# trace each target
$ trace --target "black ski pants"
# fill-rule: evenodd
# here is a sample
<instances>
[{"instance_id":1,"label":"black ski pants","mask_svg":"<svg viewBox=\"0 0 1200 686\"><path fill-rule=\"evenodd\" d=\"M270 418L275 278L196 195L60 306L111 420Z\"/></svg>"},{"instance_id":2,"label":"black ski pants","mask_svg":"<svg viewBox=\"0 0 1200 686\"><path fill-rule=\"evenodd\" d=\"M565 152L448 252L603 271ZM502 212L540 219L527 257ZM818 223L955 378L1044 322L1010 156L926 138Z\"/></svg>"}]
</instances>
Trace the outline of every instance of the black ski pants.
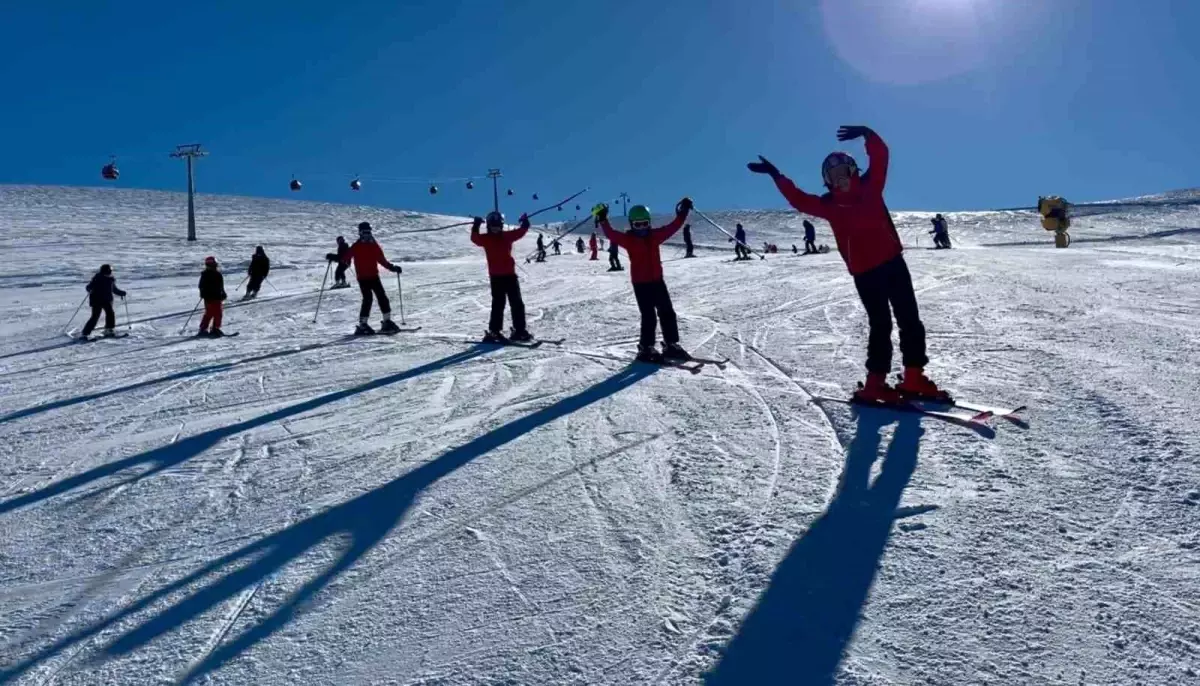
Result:
<instances>
[{"instance_id":1,"label":"black ski pants","mask_svg":"<svg viewBox=\"0 0 1200 686\"><path fill-rule=\"evenodd\" d=\"M677 319L665 282L659 279L653 282L633 284L634 293L641 316L641 325L639 345L647 349L655 344L655 335L657 324L661 321L663 340L668 345L679 343L679 335Z\"/></svg>"},{"instance_id":2,"label":"black ski pants","mask_svg":"<svg viewBox=\"0 0 1200 686\"><path fill-rule=\"evenodd\" d=\"M111 303L100 305L91 305L92 314L85 324L81 332L84 337L88 336L94 329L102 313L105 315L105 328L110 330L115 328L115 313Z\"/></svg>"},{"instance_id":3,"label":"black ski pants","mask_svg":"<svg viewBox=\"0 0 1200 686\"><path fill-rule=\"evenodd\" d=\"M503 329L504 313L506 300L511 309L512 329L517 332L522 332L526 330L526 323L525 308L522 298L517 274L490 276L490 287L492 300L489 322L489 331L500 333Z\"/></svg>"},{"instance_id":4,"label":"black ski pants","mask_svg":"<svg viewBox=\"0 0 1200 686\"><path fill-rule=\"evenodd\" d=\"M379 276L358 280L358 282L362 296L362 304L360 310L360 319L365 319L369 317L373 301L373 296L378 300L380 312L385 315L390 314L390 303Z\"/></svg>"},{"instance_id":5,"label":"black ski pants","mask_svg":"<svg viewBox=\"0 0 1200 686\"><path fill-rule=\"evenodd\" d=\"M346 278L346 272L349 265L344 263L339 262L335 270L335 284L340 284L345 282Z\"/></svg>"},{"instance_id":6,"label":"black ski pants","mask_svg":"<svg viewBox=\"0 0 1200 686\"><path fill-rule=\"evenodd\" d=\"M818 252L814 239L805 239L805 254L814 253Z\"/></svg>"},{"instance_id":7,"label":"black ski pants","mask_svg":"<svg viewBox=\"0 0 1200 686\"><path fill-rule=\"evenodd\" d=\"M904 366L923 368L929 362L926 353L925 329L920 319L911 276L903 256L899 256L869 271L854 277L855 284L868 317L869 329L868 350L866 366L868 372L886 374L891 370L892 347L891 334L893 313L899 329L900 347Z\"/></svg>"},{"instance_id":8,"label":"black ski pants","mask_svg":"<svg viewBox=\"0 0 1200 686\"><path fill-rule=\"evenodd\" d=\"M615 252L610 252L609 255L610 268L617 270L623 269L622 268L619 258L619 254Z\"/></svg>"},{"instance_id":9,"label":"black ski pants","mask_svg":"<svg viewBox=\"0 0 1200 686\"><path fill-rule=\"evenodd\" d=\"M685 241L685 246L686 252L685 257L693 257L694 246L691 240Z\"/></svg>"},{"instance_id":10,"label":"black ski pants","mask_svg":"<svg viewBox=\"0 0 1200 686\"><path fill-rule=\"evenodd\" d=\"M266 276L264 275L250 275L248 281L246 288L246 293L258 293Z\"/></svg>"}]
</instances>

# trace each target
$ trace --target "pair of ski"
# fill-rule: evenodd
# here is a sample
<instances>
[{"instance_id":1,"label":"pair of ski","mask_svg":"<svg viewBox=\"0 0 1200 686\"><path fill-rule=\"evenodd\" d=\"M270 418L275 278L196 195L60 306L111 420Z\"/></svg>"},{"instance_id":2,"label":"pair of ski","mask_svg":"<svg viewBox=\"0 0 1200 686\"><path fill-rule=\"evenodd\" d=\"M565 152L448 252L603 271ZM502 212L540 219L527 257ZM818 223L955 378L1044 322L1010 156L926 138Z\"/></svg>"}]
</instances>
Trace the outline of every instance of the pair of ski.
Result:
<instances>
[{"instance_id":1,"label":"pair of ski","mask_svg":"<svg viewBox=\"0 0 1200 686\"><path fill-rule=\"evenodd\" d=\"M488 345L493 345L503 347L514 347L532 349L538 348L545 344L556 346L560 346L565 342L566 338L554 339L536 339L525 341L516 341L508 338L502 339L490 339L486 338L478 342L479 344Z\"/></svg>"},{"instance_id":2,"label":"pair of ski","mask_svg":"<svg viewBox=\"0 0 1200 686\"><path fill-rule=\"evenodd\" d=\"M108 339L119 339L129 337L129 332L122 332L105 336L105 335L72 336L73 340L82 343L88 343Z\"/></svg>"},{"instance_id":3,"label":"pair of ski","mask_svg":"<svg viewBox=\"0 0 1200 686\"><path fill-rule=\"evenodd\" d=\"M987 426L989 421L995 418L1002 418L1025 429L1029 426L1019 415L1027 409L1024 405L1013 408L989 406L962 400L953 400L943 401L908 398L894 403L878 402L862 400L853 397L849 399L814 396L814 400L840 403L855 406L915 413L947 420L954 423L972 426Z\"/></svg>"},{"instance_id":4,"label":"pair of ski","mask_svg":"<svg viewBox=\"0 0 1200 686\"><path fill-rule=\"evenodd\" d=\"M369 333L355 331L351 337L392 336L403 333L410 333L419 331L423 328L420 326L404 328L399 328L395 331L388 332L382 331L377 331L373 330Z\"/></svg>"}]
</instances>

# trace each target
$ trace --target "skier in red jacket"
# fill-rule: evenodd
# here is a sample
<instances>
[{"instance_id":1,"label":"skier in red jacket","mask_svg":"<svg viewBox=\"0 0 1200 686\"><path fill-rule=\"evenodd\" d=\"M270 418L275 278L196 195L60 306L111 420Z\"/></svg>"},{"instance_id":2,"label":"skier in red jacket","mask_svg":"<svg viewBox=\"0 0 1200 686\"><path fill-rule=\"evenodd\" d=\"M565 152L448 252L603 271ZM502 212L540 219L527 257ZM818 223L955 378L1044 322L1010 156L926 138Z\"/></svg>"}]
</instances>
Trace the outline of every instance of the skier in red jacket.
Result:
<instances>
[{"instance_id":1,"label":"skier in red jacket","mask_svg":"<svg viewBox=\"0 0 1200 686\"><path fill-rule=\"evenodd\" d=\"M504 232L504 216L497 211L492 211L486 218L486 233L481 234L479 230L485 222L483 218L475 217L472 227L471 242L485 249L492 299L489 323L483 341L491 343L503 343L508 341L502 333L504 311L506 299L511 309L512 324L511 341L526 342L534 340L526 327L525 309L512 253L512 245L526 235L530 228L530 222L526 215L521 216L518 231Z\"/></svg>"},{"instance_id":2,"label":"skier in red jacket","mask_svg":"<svg viewBox=\"0 0 1200 686\"><path fill-rule=\"evenodd\" d=\"M359 237L350 247L345 260L346 264L353 262L362 297L359 322L355 330L355 335L368 335L376 333L368 324L373 297L378 300L382 318L380 332L390 334L399 332L399 328L391 319L390 303L379 276L378 265L397 274L402 272L401 267L388 261L381 246L374 239L371 225L364 221L358 225Z\"/></svg>"},{"instance_id":3,"label":"skier in red jacket","mask_svg":"<svg viewBox=\"0 0 1200 686\"><path fill-rule=\"evenodd\" d=\"M590 260L594 261L598 259L598 243L596 233L592 233L589 244L591 255Z\"/></svg>"},{"instance_id":4,"label":"skier in red jacket","mask_svg":"<svg viewBox=\"0 0 1200 686\"><path fill-rule=\"evenodd\" d=\"M629 209L630 232L626 235L615 231L609 222L607 205L600 205L595 209L596 221L610 242L626 250L635 297L642 318L637 357L641 361L660 363L665 359L687 360L691 356L680 346L677 319L663 276L659 247L683 226L693 205L690 198L685 197L677 204L675 219L666 226L655 229L651 227L651 214L647 207L640 204ZM660 319L664 343L662 354L655 349L655 332Z\"/></svg>"},{"instance_id":5,"label":"skier in red jacket","mask_svg":"<svg viewBox=\"0 0 1200 686\"><path fill-rule=\"evenodd\" d=\"M764 157L747 165L752 172L770 175L785 198L799 212L824 219L830 223L840 253L852 276L868 317L869 331L866 384L855 395L856 399L880 403L895 403L907 396L925 399L948 400L949 396L924 375L924 368L927 364L925 330L920 319L911 277L902 253L902 245L883 196L888 171L889 151L881 137L866 126L842 126L837 133L839 142L863 138L871 168L861 176L854 158L843 152L830 153L823 162L822 175L829 192L819 197L803 192ZM887 383L892 354L891 332L893 312L900 331L900 344L905 370L901 383L894 389Z\"/></svg>"}]
</instances>

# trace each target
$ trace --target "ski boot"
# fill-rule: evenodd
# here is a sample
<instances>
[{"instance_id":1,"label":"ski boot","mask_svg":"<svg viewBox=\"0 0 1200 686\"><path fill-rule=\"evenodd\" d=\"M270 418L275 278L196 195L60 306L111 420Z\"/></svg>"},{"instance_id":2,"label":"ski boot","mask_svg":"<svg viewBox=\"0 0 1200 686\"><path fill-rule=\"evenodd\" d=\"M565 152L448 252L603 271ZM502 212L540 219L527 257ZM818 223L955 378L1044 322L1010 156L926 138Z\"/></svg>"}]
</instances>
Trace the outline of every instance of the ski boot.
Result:
<instances>
[{"instance_id":1,"label":"ski boot","mask_svg":"<svg viewBox=\"0 0 1200 686\"><path fill-rule=\"evenodd\" d=\"M510 340L514 342L527 343L533 342L535 339L526 329L518 330L513 329L510 335Z\"/></svg>"},{"instance_id":2,"label":"ski boot","mask_svg":"<svg viewBox=\"0 0 1200 686\"><path fill-rule=\"evenodd\" d=\"M496 331L486 330L482 341L483 343L498 344L502 345L508 343L509 341L501 332Z\"/></svg>"},{"instance_id":3,"label":"ski boot","mask_svg":"<svg viewBox=\"0 0 1200 686\"><path fill-rule=\"evenodd\" d=\"M209 330L206 328L202 328L197 332L196 337L204 338L210 336Z\"/></svg>"},{"instance_id":4,"label":"ski boot","mask_svg":"<svg viewBox=\"0 0 1200 686\"><path fill-rule=\"evenodd\" d=\"M946 403L950 403L954 401L949 393L938 388L936 384L925 376L922 368L916 367L907 367L902 377L900 383L895 390L907 398Z\"/></svg>"},{"instance_id":5,"label":"ski boot","mask_svg":"<svg viewBox=\"0 0 1200 686\"><path fill-rule=\"evenodd\" d=\"M653 345L647 346L639 345L637 354L635 359L638 361L655 364L662 364L665 360L663 354L657 351Z\"/></svg>"},{"instance_id":6,"label":"ski boot","mask_svg":"<svg viewBox=\"0 0 1200 686\"><path fill-rule=\"evenodd\" d=\"M399 327L390 319L384 319L380 326L379 333L384 334L392 334L399 333L400 331Z\"/></svg>"},{"instance_id":7,"label":"ski boot","mask_svg":"<svg viewBox=\"0 0 1200 686\"><path fill-rule=\"evenodd\" d=\"M895 389L890 386L887 381L887 375L882 373L869 373L865 384L853 394L853 400L860 403L869 404L895 405L903 402L903 396Z\"/></svg>"},{"instance_id":8,"label":"ski boot","mask_svg":"<svg viewBox=\"0 0 1200 686\"><path fill-rule=\"evenodd\" d=\"M662 355L665 359L683 361L691 360L692 356L678 343L672 343L668 344L664 343Z\"/></svg>"},{"instance_id":9,"label":"ski boot","mask_svg":"<svg viewBox=\"0 0 1200 686\"><path fill-rule=\"evenodd\" d=\"M377 332L370 327L367 321L363 318L357 325L353 334L357 336L368 335L373 335Z\"/></svg>"},{"instance_id":10,"label":"ski boot","mask_svg":"<svg viewBox=\"0 0 1200 686\"><path fill-rule=\"evenodd\" d=\"M220 328L214 328L208 333L209 337L213 338L217 338L224 337L225 335Z\"/></svg>"},{"instance_id":11,"label":"ski boot","mask_svg":"<svg viewBox=\"0 0 1200 686\"><path fill-rule=\"evenodd\" d=\"M110 338L116 335L114 329L110 328L105 328L102 333L102 337L106 338Z\"/></svg>"}]
</instances>

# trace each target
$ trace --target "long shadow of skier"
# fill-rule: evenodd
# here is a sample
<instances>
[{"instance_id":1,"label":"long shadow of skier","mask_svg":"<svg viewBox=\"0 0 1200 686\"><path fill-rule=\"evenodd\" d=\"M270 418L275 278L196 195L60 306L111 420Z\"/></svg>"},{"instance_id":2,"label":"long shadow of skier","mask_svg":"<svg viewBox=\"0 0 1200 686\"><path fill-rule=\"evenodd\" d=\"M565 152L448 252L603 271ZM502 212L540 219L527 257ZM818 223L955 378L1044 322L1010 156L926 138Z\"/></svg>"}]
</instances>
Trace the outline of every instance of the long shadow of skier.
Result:
<instances>
[{"instance_id":1,"label":"long shadow of skier","mask_svg":"<svg viewBox=\"0 0 1200 686\"><path fill-rule=\"evenodd\" d=\"M769 585L728 646L722 660L707 677L707 686L797 684L808 686L833 684L839 662L853 635L891 532L900 498L915 470L921 430L917 415L894 415L885 411L864 408L858 410L856 433L848 449L844 469L836 495L825 511L795 543L777 569ZM898 423L879 476L869 484L870 471L879 451L882 427L894 420Z\"/></svg>"},{"instance_id":2,"label":"long shadow of skier","mask_svg":"<svg viewBox=\"0 0 1200 686\"><path fill-rule=\"evenodd\" d=\"M343 390L330 393L241 422L207 431L165 446L96 467L90 470L54 483L36 491L0 503L0 514L33 504L72 490L138 465L151 465L150 469L126 480L123 484L132 483L179 464L201 453L229 436L313 410L340 400L444 368L474 358L496 348L487 346L476 346L469 349L429 363ZM273 353L258 359L280 355ZM187 374L195 375L199 370L193 370Z\"/></svg>"},{"instance_id":3,"label":"long shadow of skier","mask_svg":"<svg viewBox=\"0 0 1200 686\"><path fill-rule=\"evenodd\" d=\"M116 656L128 654L238 595L241 591L260 583L325 542L346 540L337 559L284 602L275 611L230 642L217 648L180 680L183 684L213 671L285 626L313 596L355 563L399 524L419 494L429 486L480 456L549 423L613 395L657 371L654 365L632 365L595 385L524 417L492 430L371 491L308 518L216 560L193 573L137 601L112 616L60 640L18 664L0 672L0 683L16 678L38 664L117 625L212 575L216 578L122 634L103 649L103 655ZM488 347L481 346L458 358L463 359L480 354ZM278 419L273 413L252 421L257 424ZM371 382L376 388L386 381ZM446 360L431 364L445 366Z\"/></svg>"},{"instance_id":4,"label":"long shadow of skier","mask_svg":"<svg viewBox=\"0 0 1200 686\"><path fill-rule=\"evenodd\" d=\"M180 372L111 389L54 401L12 412L0 417L0 424L18 419L135 390L189 378L222 372L239 366L297 354L344 343L349 339L345 338L333 341L309 345L298 348L277 351L238 360L210 365Z\"/></svg>"}]
</instances>

